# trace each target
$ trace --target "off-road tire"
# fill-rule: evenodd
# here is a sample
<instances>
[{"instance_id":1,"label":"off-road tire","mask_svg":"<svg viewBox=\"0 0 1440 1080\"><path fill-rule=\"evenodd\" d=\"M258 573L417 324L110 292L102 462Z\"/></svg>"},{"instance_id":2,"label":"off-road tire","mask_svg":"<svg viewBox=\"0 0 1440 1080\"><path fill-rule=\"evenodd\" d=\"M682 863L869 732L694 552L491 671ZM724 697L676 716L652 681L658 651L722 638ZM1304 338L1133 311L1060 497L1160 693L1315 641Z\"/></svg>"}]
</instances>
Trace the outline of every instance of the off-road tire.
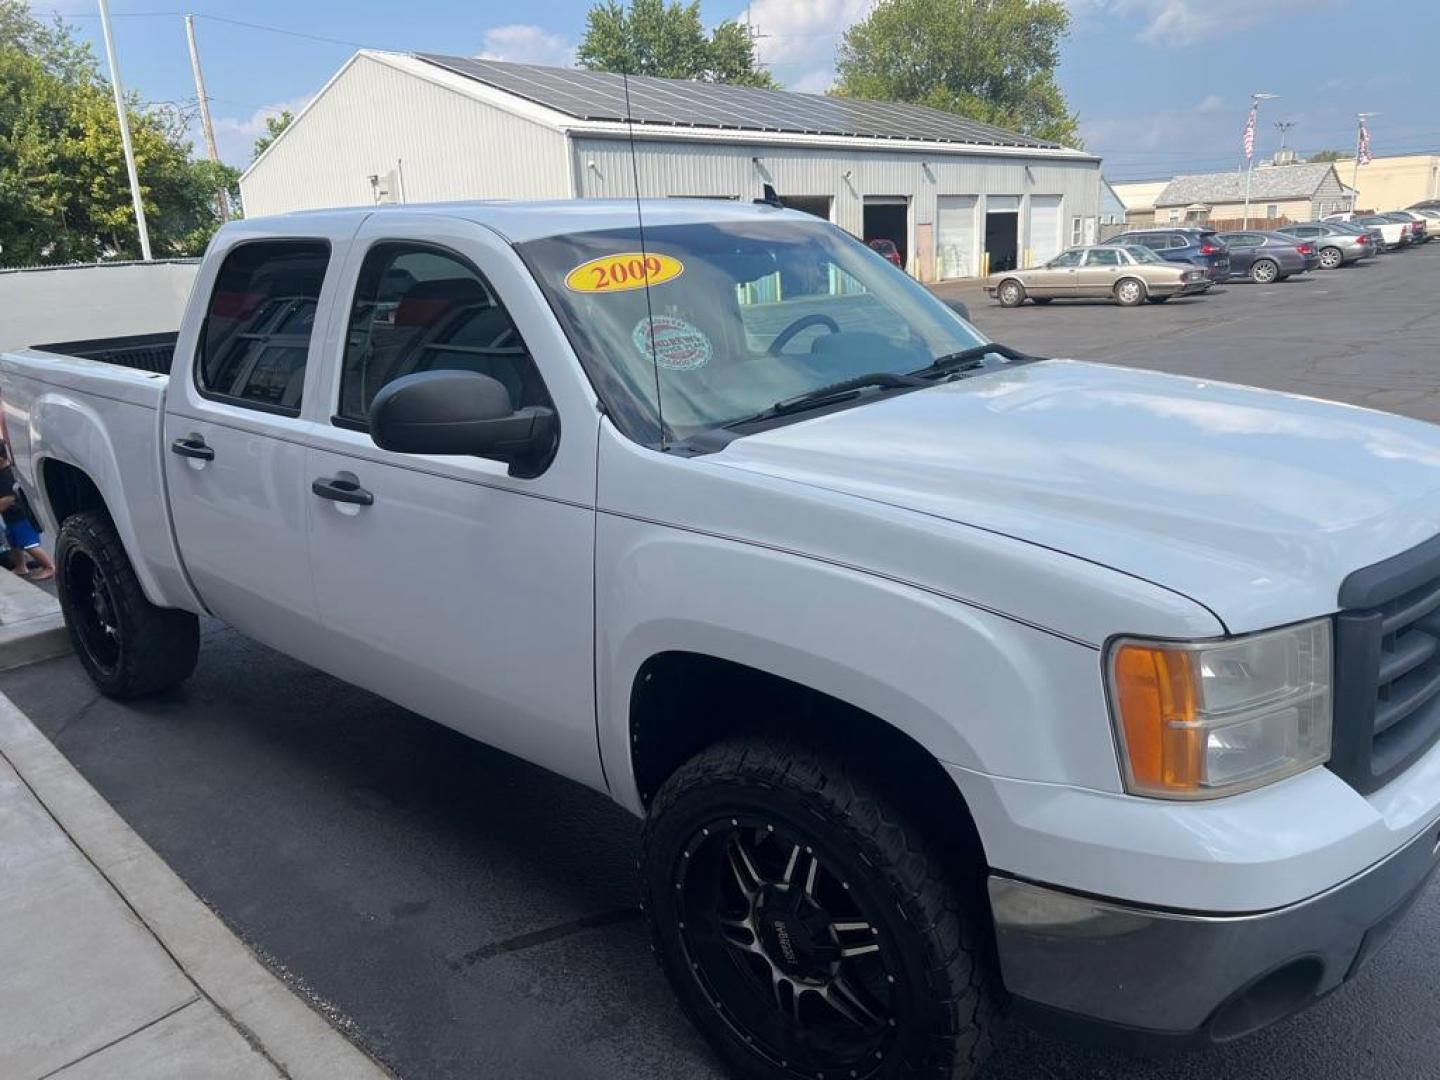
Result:
<instances>
[{"instance_id":1,"label":"off-road tire","mask_svg":"<svg viewBox=\"0 0 1440 1080\"><path fill-rule=\"evenodd\" d=\"M76 655L101 692L116 699L135 698L165 690L183 681L193 672L198 658L199 624L194 613L154 606L144 595L130 561L109 517L101 511L84 511L65 518L56 540L57 592ZM77 606L77 594L86 587L79 579L80 573L92 577L97 572L103 583L107 613L113 620L115 657L112 663L103 662L87 637L88 613Z\"/></svg>"},{"instance_id":2,"label":"off-road tire","mask_svg":"<svg viewBox=\"0 0 1440 1080\"><path fill-rule=\"evenodd\" d=\"M656 793L644 829L640 880L654 950L688 1016L736 1072L747 1080L800 1080L811 1075L782 1066L749 1044L710 995L686 949L680 881L690 866L688 844L706 821L769 814L813 838L817 863L822 854L840 865L857 900L873 901L878 938L903 973L894 984L914 1006L899 1025L886 1057L852 1074L864 1080L965 1080L990 1054L1005 1020L1006 998L998 977L982 864L962 869L940 857L908 817L862 775L828 755L782 739L738 738L709 747L679 768Z\"/></svg>"}]
</instances>

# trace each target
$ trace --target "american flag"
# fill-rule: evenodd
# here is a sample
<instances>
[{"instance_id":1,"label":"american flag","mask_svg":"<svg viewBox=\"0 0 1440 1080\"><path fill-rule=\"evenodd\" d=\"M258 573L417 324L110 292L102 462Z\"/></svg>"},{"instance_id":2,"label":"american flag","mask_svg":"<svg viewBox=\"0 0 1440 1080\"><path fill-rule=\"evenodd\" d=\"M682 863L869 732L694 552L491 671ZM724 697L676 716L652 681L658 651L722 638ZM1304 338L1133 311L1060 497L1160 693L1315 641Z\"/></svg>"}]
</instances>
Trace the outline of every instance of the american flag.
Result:
<instances>
[{"instance_id":1,"label":"american flag","mask_svg":"<svg viewBox=\"0 0 1440 1080\"><path fill-rule=\"evenodd\" d=\"M1245 157L1249 160L1253 154L1255 136L1256 110L1252 107L1249 113L1243 137L1243 146Z\"/></svg>"},{"instance_id":2,"label":"american flag","mask_svg":"<svg viewBox=\"0 0 1440 1080\"><path fill-rule=\"evenodd\" d=\"M1370 136L1367 128L1362 121L1359 131L1358 154L1358 165L1366 165L1370 163L1372 159L1370 148Z\"/></svg>"}]
</instances>

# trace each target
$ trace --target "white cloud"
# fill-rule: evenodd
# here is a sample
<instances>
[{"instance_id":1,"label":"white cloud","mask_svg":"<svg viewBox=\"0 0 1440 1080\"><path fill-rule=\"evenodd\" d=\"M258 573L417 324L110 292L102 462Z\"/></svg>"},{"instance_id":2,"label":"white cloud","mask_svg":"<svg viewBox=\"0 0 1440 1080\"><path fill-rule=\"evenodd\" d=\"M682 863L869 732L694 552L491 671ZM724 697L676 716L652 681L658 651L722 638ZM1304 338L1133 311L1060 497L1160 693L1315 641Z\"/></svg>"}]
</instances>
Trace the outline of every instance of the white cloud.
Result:
<instances>
[{"instance_id":1,"label":"white cloud","mask_svg":"<svg viewBox=\"0 0 1440 1080\"><path fill-rule=\"evenodd\" d=\"M868 15L873 0L752 0L750 18L757 36L756 43L757 57L785 87L806 92L821 93L833 83L836 48L846 28Z\"/></svg>"},{"instance_id":2,"label":"white cloud","mask_svg":"<svg viewBox=\"0 0 1440 1080\"><path fill-rule=\"evenodd\" d=\"M1126 18L1138 18L1144 23L1137 36L1139 40L1153 44L1169 46L1186 46L1205 39L1223 36L1280 16L1314 8L1330 0L1191 0L1069 0L1069 6L1078 16L1104 12Z\"/></svg>"},{"instance_id":3,"label":"white cloud","mask_svg":"<svg viewBox=\"0 0 1440 1080\"><path fill-rule=\"evenodd\" d=\"M1210 94L1201 100L1195 107L1195 112L1203 114L1221 112L1226 106L1225 100L1217 94Z\"/></svg>"},{"instance_id":4,"label":"white cloud","mask_svg":"<svg viewBox=\"0 0 1440 1080\"><path fill-rule=\"evenodd\" d=\"M481 59L520 62L556 66L574 66L576 44L562 35L549 32L538 26L525 24L512 24L489 29L484 33L481 51L475 55Z\"/></svg>"},{"instance_id":5,"label":"white cloud","mask_svg":"<svg viewBox=\"0 0 1440 1080\"><path fill-rule=\"evenodd\" d=\"M266 132L266 119L279 116L285 109L297 115L315 95L307 94L290 100L259 108L246 117L214 116L213 121L218 151L222 161L243 168L251 162L254 141ZM203 156L203 137L196 120L192 133L196 155Z\"/></svg>"}]
</instances>

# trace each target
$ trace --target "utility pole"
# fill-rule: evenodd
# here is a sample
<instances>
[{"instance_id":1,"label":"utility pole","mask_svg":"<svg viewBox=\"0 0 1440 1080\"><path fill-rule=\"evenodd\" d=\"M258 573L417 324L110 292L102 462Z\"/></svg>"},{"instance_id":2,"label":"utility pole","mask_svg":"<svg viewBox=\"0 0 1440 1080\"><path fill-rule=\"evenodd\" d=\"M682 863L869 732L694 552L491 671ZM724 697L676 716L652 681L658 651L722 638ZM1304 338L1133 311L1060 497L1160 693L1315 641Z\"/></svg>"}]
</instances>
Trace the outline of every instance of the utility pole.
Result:
<instances>
[{"instance_id":1,"label":"utility pole","mask_svg":"<svg viewBox=\"0 0 1440 1080\"><path fill-rule=\"evenodd\" d=\"M144 261L151 261L152 257L140 186L136 166L130 132L123 88L114 45L109 9L107 0L98 0L105 46L117 112L142 257Z\"/></svg>"},{"instance_id":2,"label":"utility pole","mask_svg":"<svg viewBox=\"0 0 1440 1080\"><path fill-rule=\"evenodd\" d=\"M205 86L194 27L194 15L186 14L185 21L189 52L199 106L203 132L210 161L218 163L219 159L207 94ZM229 215L226 194L222 191L216 191L216 211L221 221L228 220Z\"/></svg>"},{"instance_id":3,"label":"utility pole","mask_svg":"<svg viewBox=\"0 0 1440 1080\"><path fill-rule=\"evenodd\" d=\"M1250 115L1247 120L1246 136L1247 140L1247 165L1244 201L1244 215L1241 229L1248 229L1251 195L1251 186L1253 171L1253 150L1254 128L1260 101L1277 99L1278 95L1262 92L1257 92L1252 95L1252 107Z\"/></svg>"}]
</instances>

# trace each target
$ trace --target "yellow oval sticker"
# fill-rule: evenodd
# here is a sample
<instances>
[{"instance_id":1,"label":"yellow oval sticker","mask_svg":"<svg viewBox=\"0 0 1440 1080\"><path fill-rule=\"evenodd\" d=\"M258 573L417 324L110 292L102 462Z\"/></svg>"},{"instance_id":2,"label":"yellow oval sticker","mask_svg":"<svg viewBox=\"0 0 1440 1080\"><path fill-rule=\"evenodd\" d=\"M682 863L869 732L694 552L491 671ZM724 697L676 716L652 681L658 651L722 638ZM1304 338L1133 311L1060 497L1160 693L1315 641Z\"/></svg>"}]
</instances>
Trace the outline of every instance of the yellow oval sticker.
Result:
<instances>
[{"instance_id":1,"label":"yellow oval sticker","mask_svg":"<svg viewBox=\"0 0 1440 1080\"><path fill-rule=\"evenodd\" d=\"M661 284L679 277L684 271L683 262L671 256L655 253L628 252L592 259L572 269L565 278L565 286L572 291L584 293L605 293L633 290Z\"/></svg>"}]
</instances>

